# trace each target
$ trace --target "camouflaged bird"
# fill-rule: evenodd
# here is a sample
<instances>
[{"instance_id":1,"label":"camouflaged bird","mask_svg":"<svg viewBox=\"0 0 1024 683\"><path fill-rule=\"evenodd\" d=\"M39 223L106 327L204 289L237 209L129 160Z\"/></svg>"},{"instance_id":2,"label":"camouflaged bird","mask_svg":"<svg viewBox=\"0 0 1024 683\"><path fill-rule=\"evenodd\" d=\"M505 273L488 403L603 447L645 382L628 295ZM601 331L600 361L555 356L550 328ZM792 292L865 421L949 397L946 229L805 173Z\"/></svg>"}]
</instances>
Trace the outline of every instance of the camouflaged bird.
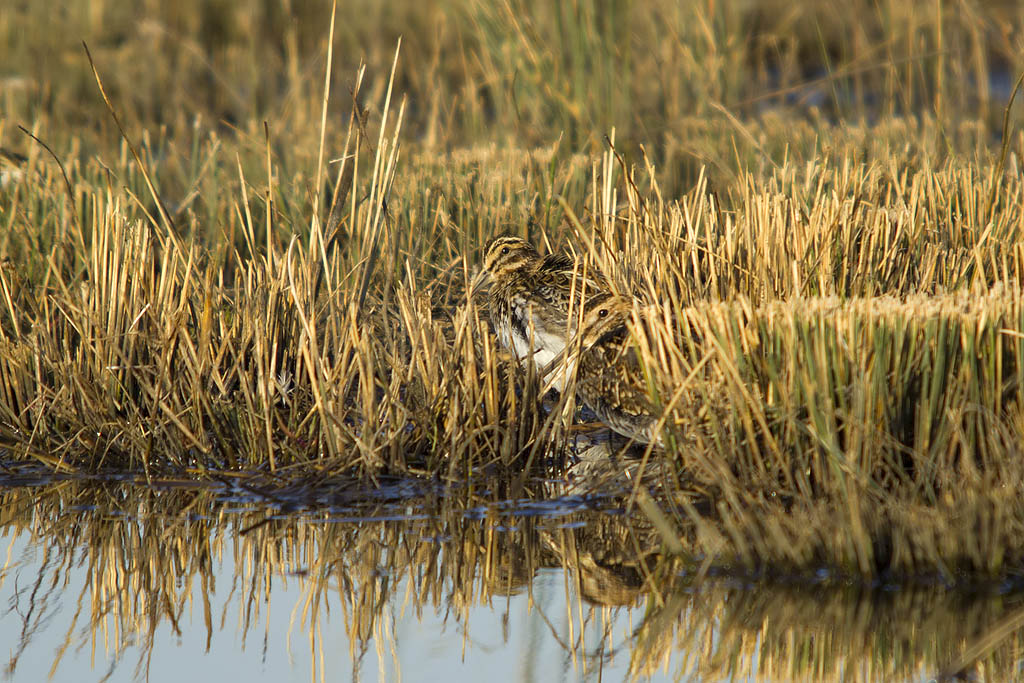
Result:
<instances>
[{"instance_id":1,"label":"camouflaged bird","mask_svg":"<svg viewBox=\"0 0 1024 683\"><path fill-rule=\"evenodd\" d=\"M570 349L564 357L576 357L576 395L603 422L615 432L641 443L653 443L664 447L662 436L656 429L660 412L649 398L646 378L639 351L631 339L629 324L634 303L625 297L613 296L605 299L588 310L582 326L581 337L570 344L579 342L579 349ZM560 362L557 357L544 371L549 372Z\"/></svg>"},{"instance_id":2,"label":"camouflaged bird","mask_svg":"<svg viewBox=\"0 0 1024 683\"><path fill-rule=\"evenodd\" d=\"M610 296L607 283L598 273L588 272L584 277L584 267L566 255L550 255L542 257L532 244L518 237L503 235L491 239L484 249L484 274L490 278L489 306L492 324L502 345L512 351L521 360L531 358L540 371L564 350L567 339L575 336L581 310L586 310ZM561 391L563 374L552 379L551 386Z\"/></svg>"}]
</instances>

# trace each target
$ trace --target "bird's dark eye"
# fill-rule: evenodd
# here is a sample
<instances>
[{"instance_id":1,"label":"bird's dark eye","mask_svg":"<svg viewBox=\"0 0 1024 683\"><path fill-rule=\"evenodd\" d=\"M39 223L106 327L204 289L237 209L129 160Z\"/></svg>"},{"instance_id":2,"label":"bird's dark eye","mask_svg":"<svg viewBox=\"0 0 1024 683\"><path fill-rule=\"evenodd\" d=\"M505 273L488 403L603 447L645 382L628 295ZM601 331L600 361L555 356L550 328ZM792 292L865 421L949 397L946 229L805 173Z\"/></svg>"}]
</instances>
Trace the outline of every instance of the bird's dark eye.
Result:
<instances>
[{"instance_id":1,"label":"bird's dark eye","mask_svg":"<svg viewBox=\"0 0 1024 683\"><path fill-rule=\"evenodd\" d=\"M598 314L600 318L606 318L610 310L603 308L599 310Z\"/></svg>"},{"instance_id":2,"label":"bird's dark eye","mask_svg":"<svg viewBox=\"0 0 1024 683\"><path fill-rule=\"evenodd\" d=\"M506 255L510 253L510 248L506 246L502 248L501 253L502 255Z\"/></svg>"}]
</instances>

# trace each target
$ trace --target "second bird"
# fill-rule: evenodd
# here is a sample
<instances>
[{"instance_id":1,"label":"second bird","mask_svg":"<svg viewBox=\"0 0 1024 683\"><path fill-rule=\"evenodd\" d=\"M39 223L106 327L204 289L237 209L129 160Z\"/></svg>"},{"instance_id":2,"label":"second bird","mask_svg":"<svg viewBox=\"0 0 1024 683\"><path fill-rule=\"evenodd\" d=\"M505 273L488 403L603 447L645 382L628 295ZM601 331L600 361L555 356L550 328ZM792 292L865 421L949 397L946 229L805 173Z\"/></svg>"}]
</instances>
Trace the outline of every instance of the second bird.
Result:
<instances>
[{"instance_id":1,"label":"second bird","mask_svg":"<svg viewBox=\"0 0 1024 683\"><path fill-rule=\"evenodd\" d=\"M639 443L653 443L664 447L664 441L656 428L660 413L649 397L645 372L639 351L631 338L629 323L633 308L632 302L622 297L609 297L588 310L581 335L579 351L572 349L568 357L578 356L578 367L576 371L576 392L578 397L611 429Z\"/></svg>"}]
</instances>

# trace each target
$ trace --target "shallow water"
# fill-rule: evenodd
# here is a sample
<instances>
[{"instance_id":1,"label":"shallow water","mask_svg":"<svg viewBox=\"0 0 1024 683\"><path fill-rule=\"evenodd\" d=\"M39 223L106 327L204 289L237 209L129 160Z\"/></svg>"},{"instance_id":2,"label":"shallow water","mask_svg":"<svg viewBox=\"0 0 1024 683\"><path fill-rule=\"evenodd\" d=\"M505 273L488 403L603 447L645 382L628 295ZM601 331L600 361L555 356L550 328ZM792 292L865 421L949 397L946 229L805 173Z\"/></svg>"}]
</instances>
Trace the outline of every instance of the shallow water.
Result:
<instances>
[{"instance_id":1,"label":"shallow water","mask_svg":"<svg viewBox=\"0 0 1024 683\"><path fill-rule=\"evenodd\" d=\"M199 586L191 592L194 607L178 621L178 633L167 619L152 632L152 646L139 633L125 639L122 647L109 647L118 641L115 634L95 632L85 623L73 624L78 598L90 578L82 566L69 570L59 596L51 592L32 610L32 580L44 564L42 549L24 536L14 541L11 551L21 564L8 578L2 595L5 605L17 608L0 620L0 642L23 645L11 680L44 681L70 629L73 643L56 668L53 681L101 680L110 671L112 680L147 679L151 681L220 680L233 676L242 680L313 681L314 668L328 680L544 680L589 680L584 659L574 663L562 644L574 637L566 607L577 600L572 586L567 601L563 571L541 569L533 579L532 594L501 596L467 609L462 619L453 618L445 608L417 611L402 599L410 589L409 578L399 579L378 634L360 646L347 633L342 613L320 617L315 639L301 617L305 581L298 576L273 576L269 599L273 607L246 630L237 627L238 599L230 591L212 597L211 606L217 622L209 635L200 608ZM606 628L617 643L628 639L632 624L643 617L637 607L587 618L583 641L600 644ZM599 663L607 680L621 680L629 676L627 652ZM231 557L213 565L218 585L230 585L239 568Z\"/></svg>"},{"instance_id":2,"label":"shallow water","mask_svg":"<svg viewBox=\"0 0 1024 683\"><path fill-rule=\"evenodd\" d=\"M568 492L556 481L537 481L512 495L412 482L387 482L370 497L340 485L322 486L304 496L249 483L129 482L21 477L0 491L0 526L8 547L0 584L0 641L7 645L6 679L20 681L54 681L357 680L619 681L633 678L703 680L927 680L1000 622L1018 618L1024 597L996 587L968 594L928 583L914 587L865 586L833 580L756 582L718 571L698 582L693 568L661 559L659 539L644 520L623 514L612 497ZM989 646L968 670L981 679L1008 680L1022 675L1023 644L1012 631Z\"/></svg>"}]
</instances>

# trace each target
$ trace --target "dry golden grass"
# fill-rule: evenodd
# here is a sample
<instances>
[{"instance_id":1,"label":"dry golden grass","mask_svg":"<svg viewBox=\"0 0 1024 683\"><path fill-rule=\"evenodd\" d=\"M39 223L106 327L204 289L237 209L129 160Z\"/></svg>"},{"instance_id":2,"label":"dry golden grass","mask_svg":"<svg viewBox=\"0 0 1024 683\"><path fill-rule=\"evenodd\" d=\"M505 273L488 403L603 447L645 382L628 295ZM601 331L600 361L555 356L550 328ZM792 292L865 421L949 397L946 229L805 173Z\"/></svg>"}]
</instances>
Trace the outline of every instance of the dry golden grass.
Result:
<instances>
[{"instance_id":1,"label":"dry golden grass","mask_svg":"<svg viewBox=\"0 0 1024 683\"><path fill-rule=\"evenodd\" d=\"M1018 175L996 167L982 169L954 165L894 177L880 168L809 168L803 187L781 180L780 192L746 183L739 209L722 213L700 185L680 202L659 204L657 186L646 196L627 175L624 207L607 193L594 215L610 217L593 227L599 268L620 275L621 288L655 304L640 304L634 340L651 376L652 390L671 411L665 422L675 439L670 458L683 482L700 492L677 498L676 519L690 555L708 562L792 570L824 565L867 577L937 571L946 577L1015 574L1024 559L1018 539L1024 514L1020 506L1024 335L1021 301L1021 188Z\"/></svg>"},{"instance_id":2,"label":"dry golden grass","mask_svg":"<svg viewBox=\"0 0 1024 683\"><path fill-rule=\"evenodd\" d=\"M565 443L564 405L547 411L534 382L495 346L485 312L467 291L486 238L509 229L549 249L573 249L644 306L655 305L656 323L636 335L675 445L648 457L676 478L664 493L659 528L697 562L812 571L824 565L870 578L888 573L1007 576L1024 568L1019 462L1024 321L1020 312L1024 206L1020 174L1024 146L1015 109L994 105L990 81L1022 54L998 27L1021 23L1013 8L994 6L986 15L910 14L895 4L867 8L856 41L828 28L808 39L820 6L778 22L728 2L719 10L658 5L622 35L588 2L574 16L545 6L403 8L418 28L398 55L374 42L369 69L316 54L359 26L339 16L332 42L306 40L298 23L265 43L240 38L272 33L277 20L260 14L254 24L225 10L224 35L208 34L199 9L173 20L156 12L140 37L118 39L116 28L133 17L101 3L75 9L55 36L84 22L101 33L92 46L98 80L76 47L66 79L31 83L50 103L12 88L3 92L39 141L23 136L10 117L0 118L0 145L26 151L5 154L0 187L0 443L6 460L35 460L58 472L127 471L202 479L240 470L279 477L283 485L343 474L368 484L390 474L476 481L482 471L519 478ZM801 69L825 68L829 105L808 109L786 100L806 78ZM458 28L471 34L458 57L431 51L425 36ZM3 35L39 33L39 17L29 9L0 18ZM508 11L533 18L501 33ZM29 49L21 47L11 68L29 69ZM637 39L661 46L661 57L634 48ZM157 65L136 91L135 68ZM236 76L233 90L202 83ZM393 16L367 15L366 26L385 24ZM655 42L655 27L680 28Z\"/></svg>"}]
</instances>

